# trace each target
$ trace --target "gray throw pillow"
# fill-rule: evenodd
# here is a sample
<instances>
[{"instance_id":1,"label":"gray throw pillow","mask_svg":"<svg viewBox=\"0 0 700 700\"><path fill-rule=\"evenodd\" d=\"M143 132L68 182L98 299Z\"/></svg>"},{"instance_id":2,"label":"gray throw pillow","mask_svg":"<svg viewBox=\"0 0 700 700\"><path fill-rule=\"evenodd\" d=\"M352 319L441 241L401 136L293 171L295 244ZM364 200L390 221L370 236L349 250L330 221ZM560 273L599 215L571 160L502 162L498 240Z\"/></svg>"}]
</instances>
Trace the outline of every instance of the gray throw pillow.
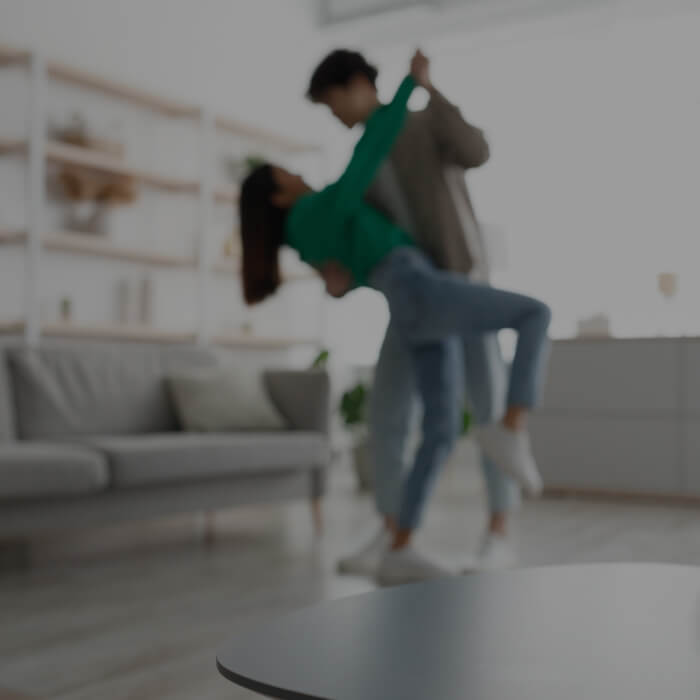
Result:
<instances>
[{"instance_id":1,"label":"gray throw pillow","mask_svg":"<svg viewBox=\"0 0 700 700\"><path fill-rule=\"evenodd\" d=\"M179 373L169 377L169 385L177 413L184 430L194 432L225 432L241 430L284 430L287 425L269 397L264 385L262 373L233 367L217 367Z\"/></svg>"}]
</instances>

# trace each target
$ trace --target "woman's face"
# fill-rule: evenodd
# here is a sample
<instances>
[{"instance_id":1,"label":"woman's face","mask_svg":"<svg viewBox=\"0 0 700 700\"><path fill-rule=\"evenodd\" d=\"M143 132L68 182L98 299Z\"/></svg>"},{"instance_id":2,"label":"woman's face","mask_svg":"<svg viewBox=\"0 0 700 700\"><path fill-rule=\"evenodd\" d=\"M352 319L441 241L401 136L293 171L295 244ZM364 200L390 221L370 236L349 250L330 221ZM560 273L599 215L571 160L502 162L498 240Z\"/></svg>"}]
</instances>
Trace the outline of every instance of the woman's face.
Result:
<instances>
[{"instance_id":1,"label":"woman's face","mask_svg":"<svg viewBox=\"0 0 700 700\"><path fill-rule=\"evenodd\" d=\"M301 196L311 190L300 175L294 174L281 167L272 166L272 175L278 187L278 191L273 195L273 203L279 206L287 207L292 205Z\"/></svg>"}]
</instances>

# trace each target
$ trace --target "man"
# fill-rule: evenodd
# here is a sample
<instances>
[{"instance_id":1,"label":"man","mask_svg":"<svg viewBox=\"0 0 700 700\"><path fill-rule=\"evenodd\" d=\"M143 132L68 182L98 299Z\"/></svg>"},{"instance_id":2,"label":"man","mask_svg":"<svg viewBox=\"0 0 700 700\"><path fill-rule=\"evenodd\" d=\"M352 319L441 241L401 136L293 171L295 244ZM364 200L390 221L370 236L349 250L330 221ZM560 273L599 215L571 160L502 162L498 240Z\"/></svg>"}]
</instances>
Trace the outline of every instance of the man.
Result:
<instances>
[{"instance_id":1,"label":"man","mask_svg":"<svg viewBox=\"0 0 700 700\"><path fill-rule=\"evenodd\" d=\"M392 151L368 193L369 201L415 237L417 243L440 268L471 276L475 280L486 283L489 274L486 251L465 184L464 171L484 164L489 159L489 148L481 130L465 122L458 110L428 81L430 100L426 110L410 113ZM384 339L376 369L369 416L373 460L376 473L375 498L385 527L366 547L339 562L341 572L371 576L384 569L385 578L413 580L435 576L436 566L412 550L393 557L389 551L405 468L406 447L417 407L416 381L408 354L390 326ZM376 87L377 70L358 53L346 50L335 50L320 63L312 75L307 95L314 103L325 104L348 129L366 122L380 105ZM455 378L465 379L468 407L476 424L482 425L499 421L504 413L507 375L496 336L484 334L464 342L455 338L448 347ZM507 537L507 515L519 502L518 488L485 456L482 461L489 502L489 522L475 566L483 569L514 565L516 557ZM327 284L343 288L342 271L338 270L335 280L332 268L325 276Z\"/></svg>"}]
</instances>

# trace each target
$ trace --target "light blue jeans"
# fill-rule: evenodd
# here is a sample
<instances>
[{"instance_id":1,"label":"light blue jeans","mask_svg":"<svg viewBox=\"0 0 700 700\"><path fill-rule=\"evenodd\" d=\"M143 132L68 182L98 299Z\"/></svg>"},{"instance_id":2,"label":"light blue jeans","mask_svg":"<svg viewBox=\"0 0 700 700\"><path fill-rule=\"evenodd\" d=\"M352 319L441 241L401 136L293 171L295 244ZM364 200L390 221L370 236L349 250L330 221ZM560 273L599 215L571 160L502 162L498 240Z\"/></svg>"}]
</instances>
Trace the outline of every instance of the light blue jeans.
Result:
<instances>
[{"instance_id":1,"label":"light blue jeans","mask_svg":"<svg viewBox=\"0 0 700 700\"><path fill-rule=\"evenodd\" d=\"M463 345L465 366L475 363L467 378L477 376L483 367L484 347L495 331L510 327L519 334L507 394L507 405L534 406L538 396L547 355L550 312L546 305L532 298L470 282L467 277L438 270L418 249L407 247L395 251L374 270L370 284L386 296L391 314L390 328L387 335L389 347L402 347L408 359L401 377L398 372L387 382L390 394L383 396L382 366L378 370L379 385L375 382L370 418L372 448L377 477L377 503L382 514L397 514L399 525L405 529L415 529L418 525L434 480L458 436L461 423L461 398L464 384L459 361L460 341ZM424 407L423 438L408 476L401 482L404 446L413 403L410 398L416 385ZM483 403L476 417L479 423L500 418L504 406L492 401ZM490 492L499 490L499 499L511 498L512 486L491 473L486 477ZM400 391L409 398L400 408L394 402ZM411 368L416 384L402 381L411 375ZM478 338L482 339L482 350L474 350ZM501 503L494 503L496 513Z\"/></svg>"},{"instance_id":2,"label":"light blue jeans","mask_svg":"<svg viewBox=\"0 0 700 700\"><path fill-rule=\"evenodd\" d=\"M407 464L407 451L409 438L417 423L421 408L417 393L417 383L411 353L391 324L386 333L376 366L369 408L370 441L375 473L374 493L377 509L382 515L397 518ZM449 380L442 386L460 413L456 428L457 437L461 432L461 411L463 406L468 407L474 424L481 425L500 420L504 413L507 382L507 370L496 334L473 335L464 341L457 336L442 342L446 356L444 360L449 366L446 374ZM489 513L504 515L520 504L520 491L518 485L482 453L481 464L487 494Z\"/></svg>"}]
</instances>

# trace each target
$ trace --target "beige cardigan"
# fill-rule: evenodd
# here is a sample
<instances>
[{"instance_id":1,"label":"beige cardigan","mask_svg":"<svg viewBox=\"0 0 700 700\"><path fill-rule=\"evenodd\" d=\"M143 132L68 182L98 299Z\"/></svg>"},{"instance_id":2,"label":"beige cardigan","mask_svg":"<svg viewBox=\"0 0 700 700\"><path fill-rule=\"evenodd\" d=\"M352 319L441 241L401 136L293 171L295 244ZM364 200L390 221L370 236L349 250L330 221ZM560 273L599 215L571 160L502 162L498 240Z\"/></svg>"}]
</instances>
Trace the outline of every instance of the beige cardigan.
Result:
<instances>
[{"instance_id":1,"label":"beige cardigan","mask_svg":"<svg viewBox=\"0 0 700 700\"><path fill-rule=\"evenodd\" d=\"M459 110L438 92L433 90L427 109L410 113L390 155L390 160L400 188L413 220L417 242L440 268L467 274L473 267L473 257L468 240L482 240L463 175L465 169L481 166L489 159L489 148L481 130L465 122ZM387 210L377 193L370 188L367 199L380 209ZM463 199L468 216L460 216L454 200L455 195Z\"/></svg>"}]
</instances>

